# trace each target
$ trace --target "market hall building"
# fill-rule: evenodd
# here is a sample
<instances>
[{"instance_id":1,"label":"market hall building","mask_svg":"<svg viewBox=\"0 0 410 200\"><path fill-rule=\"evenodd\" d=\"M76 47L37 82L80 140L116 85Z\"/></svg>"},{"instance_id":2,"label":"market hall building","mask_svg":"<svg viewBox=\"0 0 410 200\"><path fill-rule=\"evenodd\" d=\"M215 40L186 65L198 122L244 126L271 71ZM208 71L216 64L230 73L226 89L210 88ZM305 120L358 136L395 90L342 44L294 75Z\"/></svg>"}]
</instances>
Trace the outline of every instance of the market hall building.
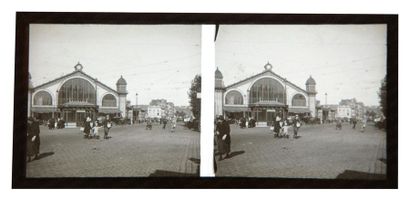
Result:
<instances>
[{"instance_id":1,"label":"market hall building","mask_svg":"<svg viewBox=\"0 0 410 200\"><path fill-rule=\"evenodd\" d=\"M297 114L302 117L316 117L316 81L310 76L306 82L306 89L303 89L282 77L272 71L272 65L268 62L264 67L265 71L225 87L223 80L223 76L218 68L215 72L215 115L222 115L229 118L238 119L242 117L248 118L251 117L257 121L257 126L269 126L276 117L276 116L285 117Z\"/></svg>"},{"instance_id":2,"label":"market hall building","mask_svg":"<svg viewBox=\"0 0 410 200\"><path fill-rule=\"evenodd\" d=\"M79 62L75 67L73 72L40 85L34 87L29 76L28 107L28 116L33 116L40 120L47 120L51 118L64 118L66 127L73 127L80 126L88 116L95 120L99 116L104 116L109 115L112 117L126 117L127 88L126 90L127 83L121 75L116 84L116 90L113 89L85 73L82 66Z\"/></svg>"}]
</instances>

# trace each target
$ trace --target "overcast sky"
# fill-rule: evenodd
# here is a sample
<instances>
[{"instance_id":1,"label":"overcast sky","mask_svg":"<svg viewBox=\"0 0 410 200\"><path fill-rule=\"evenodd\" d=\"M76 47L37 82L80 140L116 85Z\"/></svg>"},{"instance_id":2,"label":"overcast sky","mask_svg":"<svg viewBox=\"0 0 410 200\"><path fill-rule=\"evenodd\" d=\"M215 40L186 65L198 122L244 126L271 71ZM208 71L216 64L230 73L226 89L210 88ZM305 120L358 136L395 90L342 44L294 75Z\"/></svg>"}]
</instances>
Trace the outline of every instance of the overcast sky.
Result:
<instances>
[{"instance_id":1,"label":"overcast sky","mask_svg":"<svg viewBox=\"0 0 410 200\"><path fill-rule=\"evenodd\" d=\"M192 80L196 74L200 74L200 55L201 25L50 25L36 24L30 26L29 61L29 68L34 86L41 84L74 71L74 66L79 62L84 66L83 71L116 90L116 81L122 76L127 80L128 99L135 105L135 94L139 93L138 104L148 104L152 99L163 98L177 105L189 105L188 92Z\"/></svg>"},{"instance_id":2,"label":"overcast sky","mask_svg":"<svg viewBox=\"0 0 410 200\"><path fill-rule=\"evenodd\" d=\"M378 105L379 100L377 94L381 80L386 76L386 25L380 25L221 25L219 31L216 43L216 65L224 75L224 84L228 85L263 71L265 64L269 61L273 66L273 71L304 89L306 81L310 74L315 79L317 94L316 98L325 104L325 93L327 93L327 104L338 104L341 99L355 98L367 105Z\"/></svg>"}]
</instances>

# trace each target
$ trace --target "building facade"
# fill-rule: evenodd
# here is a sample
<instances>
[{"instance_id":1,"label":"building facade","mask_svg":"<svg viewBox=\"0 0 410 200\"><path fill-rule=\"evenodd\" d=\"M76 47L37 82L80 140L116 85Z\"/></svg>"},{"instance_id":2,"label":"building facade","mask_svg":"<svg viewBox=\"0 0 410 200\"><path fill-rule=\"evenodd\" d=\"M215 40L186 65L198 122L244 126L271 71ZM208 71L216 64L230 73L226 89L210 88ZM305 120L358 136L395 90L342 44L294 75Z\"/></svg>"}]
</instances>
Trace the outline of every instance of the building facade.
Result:
<instances>
[{"instance_id":1,"label":"building facade","mask_svg":"<svg viewBox=\"0 0 410 200\"><path fill-rule=\"evenodd\" d=\"M310 76L306 82L306 89L303 89L273 72L271 64L267 63L264 67L264 71L258 74L224 87L223 76L218 68L215 72L215 101L214 103L216 115L223 115L229 118L233 118L238 119L242 117L255 119L258 126L265 126L270 125L276 116L286 117L290 115L298 115L303 116L316 117L316 81Z\"/></svg>"},{"instance_id":2,"label":"building facade","mask_svg":"<svg viewBox=\"0 0 410 200\"><path fill-rule=\"evenodd\" d=\"M340 112L340 117L345 117L351 119L351 118L362 119L366 117L366 108L364 104L364 103L358 101L354 98L350 99L342 99L339 104L340 109L342 112L341 114ZM344 115L343 110L349 109L350 111L350 116Z\"/></svg>"},{"instance_id":3,"label":"building facade","mask_svg":"<svg viewBox=\"0 0 410 200\"><path fill-rule=\"evenodd\" d=\"M152 110L154 114L155 113L160 113L159 117L161 118L172 119L175 115L176 110L174 104L175 103L169 102L165 99L154 99L152 100L151 100L148 112L148 113L149 118L151 116L149 110ZM160 112L158 109L159 107L161 110Z\"/></svg>"},{"instance_id":4,"label":"building facade","mask_svg":"<svg viewBox=\"0 0 410 200\"><path fill-rule=\"evenodd\" d=\"M34 87L31 82L31 77L29 77L28 108L28 116L34 116L41 120L47 120L51 118L63 118L67 127L71 127L80 126L88 116L95 120L99 116L103 116L107 115L124 118L127 116L126 106L127 92L126 88L127 84L124 78L121 75L116 84L117 88L114 90L101 82L85 73L82 66L79 62L74 68L75 70L71 73Z\"/></svg>"},{"instance_id":5,"label":"building facade","mask_svg":"<svg viewBox=\"0 0 410 200\"><path fill-rule=\"evenodd\" d=\"M318 119L319 118L321 123L326 123L333 122L336 120L337 116L338 109L339 105L329 104L321 106L317 106L319 114L320 111L321 115L318 114Z\"/></svg>"},{"instance_id":6,"label":"building facade","mask_svg":"<svg viewBox=\"0 0 410 200\"><path fill-rule=\"evenodd\" d=\"M159 119L163 117L164 113L163 111L164 111L160 106L156 105L150 105L149 107L148 105L147 112L147 117L153 119Z\"/></svg>"},{"instance_id":7,"label":"building facade","mask_svg":"<svg viewBox=\"0 0 410 200\"><path fill-rule=\"evenodd\" d=\"M350 120L352 117L352 108L350 106L344 105L339 105L337 109L337 117L340 118L346 118Z\"/></svg>"}]
</instances>

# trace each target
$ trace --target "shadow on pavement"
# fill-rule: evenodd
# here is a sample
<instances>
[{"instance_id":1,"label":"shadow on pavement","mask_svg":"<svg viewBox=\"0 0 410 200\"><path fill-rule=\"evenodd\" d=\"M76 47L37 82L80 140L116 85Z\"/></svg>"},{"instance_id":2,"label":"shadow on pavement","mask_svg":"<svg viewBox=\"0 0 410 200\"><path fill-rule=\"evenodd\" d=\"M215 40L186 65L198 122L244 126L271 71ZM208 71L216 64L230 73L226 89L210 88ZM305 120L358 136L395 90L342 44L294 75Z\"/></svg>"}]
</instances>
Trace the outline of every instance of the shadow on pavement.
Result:
<instances>
[{"instance_id":1,"label":"shadow on pavement","mask_svg":"<svg viewBox=\"0 0 410 200\"><path fill-rule=\"evenodd\" d=\"M38 160L49 156L54 155L54 152L47 152L43 153L39 154L39 156L35 159Z\"/></svg>"},{"instance_id":2,"label":"shadow on pavement","mask_svg":"<svg viewBox=\"0 0 410 200\"><path fill-rule=\"evenodd\" d=\"M350 170L345 170L345 171L337 176L336 179L354 179L371 180L379 180L386 179L386 175L384 174L375 174L362 172Z\"/></svg>"},{"instance_id":3,"label":"shadow on pavement","mask_svg":"<svg viewBox=\"0 0 410 200\"><path fill-rule=\"evenodd\" d=\"M194 158L189 158L189 160L196 164L200 164L200 159Z\"/></svg>"},{"instance_id":4,"label":"shadow on pavement","mask_svg":"<svg viewBox=\"0 0 410 200\"><path fill-rule=\"evenodd\" d=\"M192 157L188 159L197 165L196 167L196 171L195 176L200 176L200 159L194 158L193 159Z\"/></svg>"},{"instance_id":5,"label":"shadow on pavement","mask_svg":"<svg viewBox=\"0 0 410 200\"><path fill-rule=\"evenodd\" d=\"M196 168L196 172L194 173L184 173L171 171L163 170L155 170L155 172L150 174L149 177L199 177L200 171L200 159L191 157L191 158L187 159L193 162L193 163L197 165Z\"/></svg>"},{"instance_id":6,"label":"shadow on pavement","mask_svg":"<svg viewBox=\"0 0 410 200\"><path fill-rule=\"evenodd\" d=\"M242 150L240 151L235 151L230 153L228 158L231 158L242 154L246 152Z\"/></svg>"},{"instance_id":7,"label":"shadow on pavement","mask_svg":"<svg viewBox=\"0 0 410 200\"><path fill-rule=\"evenodd\" d=\"M150 174L149 177L196 177L200 174L181 173L179 172L168 171L164 170L155 170L155 172Z\"/></svg>"}]
</instances>

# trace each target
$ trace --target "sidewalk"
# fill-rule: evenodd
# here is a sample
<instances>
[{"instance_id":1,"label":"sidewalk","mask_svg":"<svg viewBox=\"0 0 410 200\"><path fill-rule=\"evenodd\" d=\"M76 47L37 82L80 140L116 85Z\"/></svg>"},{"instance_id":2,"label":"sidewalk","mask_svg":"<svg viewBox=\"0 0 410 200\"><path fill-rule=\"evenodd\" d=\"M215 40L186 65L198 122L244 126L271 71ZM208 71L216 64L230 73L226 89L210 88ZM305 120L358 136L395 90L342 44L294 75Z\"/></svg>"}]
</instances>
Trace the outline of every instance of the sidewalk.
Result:
<instances>
[{"instance_id":1,"label":"sidewalk","mask_svg":"<svg viewBox=\"0 0 410 200\"><path fill-rule=\"evenodd\" d=\"M232 144L231 149L233 157L217 162L218 166L217 176L260 177L312 178L322 178L326 179L343 178L362 178L363 176L347 176L342 176L348 172L360 172L366 174L377 175L377 178L384 178L386 173L386 134L372 126L367 127L366 131L362 133L357 129L351 129L351 126L344 124L342 131L335 130L335 126L331 124L317 125L302 126L299 132L300 138L296 139L274 138L267 128L240 129L234 125L231 126L231 132ZM376 176L366 176L367 177L373 178Z\"/></svg>"},{"instance_id":2,"label":"sidewalk","mask_svg":"<svg viewBox=\"0 0 410 200\"><path fill-rule=\"evenodd\" d=\"M199 158L199 133L188 130L179 125L175 133L171 133L169 129L164 130L158 126L154 126L152 131L145 131L145 125L128 125L126 126L114 126L110 132L111 139L106 140L102 139L84 139L82 133L77 129L71 129L49 130L42 126L40 135L41 139L41 144L40 151L42 155L39 160L35 160L27 164L27 177L137 177L160 176L198 176Z\"/></svg>"}]
</instances>

